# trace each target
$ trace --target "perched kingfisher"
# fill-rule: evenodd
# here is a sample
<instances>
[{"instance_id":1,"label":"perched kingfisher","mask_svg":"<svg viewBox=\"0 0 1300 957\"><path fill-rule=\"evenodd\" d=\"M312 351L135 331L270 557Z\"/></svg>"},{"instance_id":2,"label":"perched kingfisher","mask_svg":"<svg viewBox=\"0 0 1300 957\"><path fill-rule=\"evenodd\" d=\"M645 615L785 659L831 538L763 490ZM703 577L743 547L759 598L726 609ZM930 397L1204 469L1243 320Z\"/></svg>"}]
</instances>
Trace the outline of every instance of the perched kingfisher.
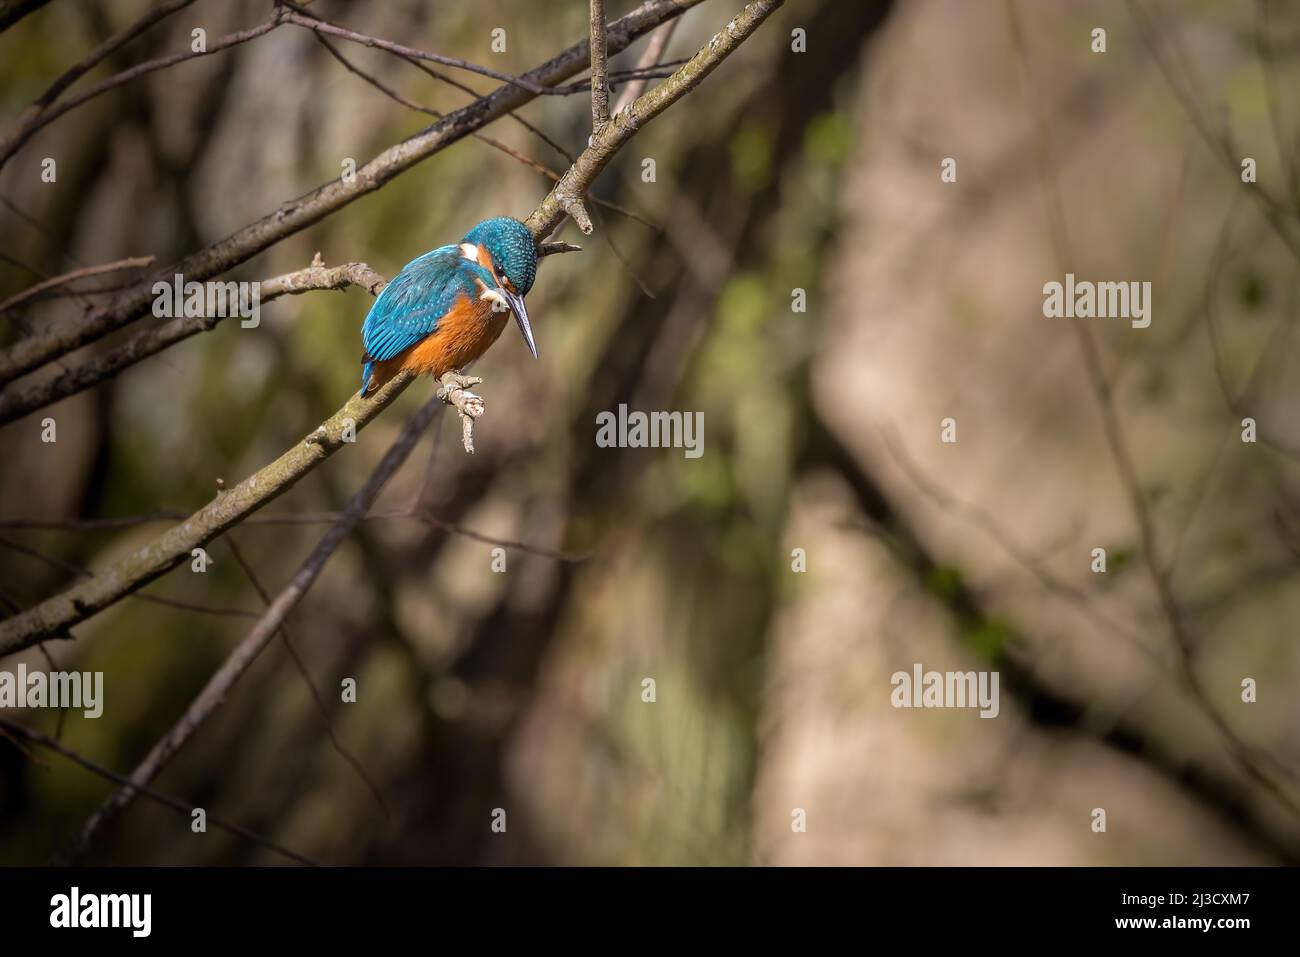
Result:
<instances>
[{"instance_id":1,"label":"perched kingfisher","mask_svg":"<svg viewBox=\"0 0 1300 957\"><path fill-rule=\"evenodd\" d=\"M508 312L512 312L528 347L535 359L537 351L524 302L537 274L538 252L532 236L524 224L507 216L485 220L472 228L459 244L439 247L408 263L380 293L366 317L362 331L364 347L361 394L366 397L403 370L439 377L450 371L459 370L482 355L503 330Z\"/></svg>"}]
</instances>

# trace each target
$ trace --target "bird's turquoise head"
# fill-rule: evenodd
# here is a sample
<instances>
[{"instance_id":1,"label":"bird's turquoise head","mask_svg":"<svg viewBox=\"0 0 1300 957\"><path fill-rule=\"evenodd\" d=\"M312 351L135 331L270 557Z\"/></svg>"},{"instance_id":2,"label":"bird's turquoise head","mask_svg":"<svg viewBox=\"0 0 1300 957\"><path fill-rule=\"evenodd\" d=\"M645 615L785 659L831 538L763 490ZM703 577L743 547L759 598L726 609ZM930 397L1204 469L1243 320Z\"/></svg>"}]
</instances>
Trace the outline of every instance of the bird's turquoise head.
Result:
<instances>
[{"instance_id":1,"label":"bird's turquoise head","mask_svg":"<svg viewBox=\"0 0 1300 957\"><path fill-rule=\"evenodd\" d=\"M467 233L462 242L480 245L486 248L502 278L508 281L511 291L523 296L529 292L535 280L538 260L537 248L531 234L522 222L508 217L498 217L480 222Z\"/></svg>"},{"instance_id":2,"label":"bird's turquoise head","mask_svg":"<svg viewBox=\"0 0 1300 957\"><path fill-rule=\"evenodd\" d=\"M461 245L468 259L473 257L487 270L496 284L495 292L499 297L499 301L513 312L525 341L536 359L537 352L523 298L531 288L536 276L538 253L532 234L520 221L507 217L498 217L480 222L465 235Z\"/></svg>"}]
</instances>

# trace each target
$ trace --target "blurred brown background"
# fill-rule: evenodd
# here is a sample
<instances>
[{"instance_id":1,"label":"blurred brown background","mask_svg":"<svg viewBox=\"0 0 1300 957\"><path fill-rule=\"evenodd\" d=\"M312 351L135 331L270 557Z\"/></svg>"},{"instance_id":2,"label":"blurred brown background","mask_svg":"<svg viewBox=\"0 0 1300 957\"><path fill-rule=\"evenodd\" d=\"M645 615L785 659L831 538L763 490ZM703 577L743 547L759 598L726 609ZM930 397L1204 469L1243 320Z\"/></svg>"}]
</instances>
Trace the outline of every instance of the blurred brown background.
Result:
<instances>
[{"instance_id":1,"label":"blurred brown background","mask_svg":"<svg viewBox=\"0 0 1300 957\"><path fill-rule=\"evenodd\" d=\"M1265 864L1300 860L1300 588L1300 427L1296 424L1300 7L1286 3L792 0L694 93L638 135L593 190L652 221L657 230L604 209L582 252L546 260L529 302L542 359L533 363L511 329L477 366L488 408L470 458L446 416L383 495L381 509L422 498L441 521L510 543L505 574L492 572L492 543L411 520L370 520L336 554L288 629L326 703L335 734L385 795L387 814L331 742L319 709L282 645L275 642L155 785L328 863L851 864ZM247 44L136 81L49 126L0 172L0 298L79 265L149 254L170 262L223 236L429 124L344 69L304 30L286 26ZM266 305L256 331L228 322L1 432L0 517L66 520L193 510L297 441L355 391L366 293L290 296ZM263 606L220 540L204 576L179 567L145 592L217 610L214 614L127 599L49 647L60 667L106 672L104 717L65 716L62 742L126 774L208 680ZM233 271L249 281L324 262L365 261L385 276L489 215L526 215L550 188L543 175L469 138ZM586 35L585 2L320 2L310 8L364 32L520 73ZM0 863L43 863L72 837L110 785L59 756L0 743ZM56 0L0 36L6 125L63 69L146 5ZM0 561L2 590L25 608L166 529L156 522L125 528L1 529ZM264 848L140 799L93 847L94 863L281 863ZM358 439L265 510L279 516L341 509L431 386L419 382ZM1001 715L893 709L888 676L919 661L928 669L998 669ZM1042 285L1070 271L1083 279L1152 282L1153 324L1043 318ZM706 451L597 448L594 416L618 407L703 411ZM212 37L259 22L269 3L199 1L128 47L103 73L187 45L196 24ZM279 590L327 526L248 523L231 534L269 591ZM380 51L341 45L348 58L416 103L448 111L470 98ZM573 153L585 146L591 106L581 95L540 98L518 111ZM665 56L689 57L741 4L710 0L685 15ZM5 344L78 305L49 298L0 326ZM508 120L486 132L556 169L568 162ZM58 715L5 712L53 735ZM44 155L60 156L58 185L38 181ZM1257 159L1259 184L1241 184L1240 158ZM43 415L58 419L58 443L39 442ZM1257 419L1260 442L1240 441L1242 417ZM338 701L345 677L358 680L357 703ZM507 29L508 51L490 52L492 28ZM958 442L940 443L943 418L957 420ZM957 182L940 182L943 158L957 159ZM1108 552L1106 575L1089 571L1096 547ZM1107 52L1090 51L1093 28L1107 30ZM1245 677L1258 681L1258 702L1240 700ZM506 834L489 829L496 807L508 811ZM645 40L613 61L633 65Z\"/></svg>"}]
</instances>

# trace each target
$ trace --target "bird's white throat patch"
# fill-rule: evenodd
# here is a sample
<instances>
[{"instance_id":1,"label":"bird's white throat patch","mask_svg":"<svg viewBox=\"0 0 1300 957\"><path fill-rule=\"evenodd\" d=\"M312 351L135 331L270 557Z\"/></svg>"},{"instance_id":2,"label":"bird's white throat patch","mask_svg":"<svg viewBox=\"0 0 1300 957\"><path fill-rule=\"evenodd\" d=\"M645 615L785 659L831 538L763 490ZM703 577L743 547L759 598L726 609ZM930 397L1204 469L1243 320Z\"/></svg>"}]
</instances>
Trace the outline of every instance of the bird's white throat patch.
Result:
<instances>
[{"instance_id":1,"label":"bird's white throat patch","mask_svg":"<svg viewBox=\"0 0 1300 957\"><path fill-rule=\"evenodd\" d=\"M510 310L510 306L508 302L502 294L496 289L484 286L479 298L493 302L493 310L499 312Z\"/></svg>"}]
</instances>

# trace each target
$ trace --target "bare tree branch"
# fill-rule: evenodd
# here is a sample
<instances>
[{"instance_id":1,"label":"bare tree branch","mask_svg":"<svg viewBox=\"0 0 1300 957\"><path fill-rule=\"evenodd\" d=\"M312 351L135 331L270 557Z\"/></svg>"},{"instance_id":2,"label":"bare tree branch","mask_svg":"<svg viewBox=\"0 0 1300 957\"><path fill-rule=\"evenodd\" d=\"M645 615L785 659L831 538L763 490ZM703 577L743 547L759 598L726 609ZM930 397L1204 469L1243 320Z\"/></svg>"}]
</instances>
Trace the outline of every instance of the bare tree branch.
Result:
<instances>
[{"instance_id":1,"label":"bare tree branch","mask_svg":"<svg viewBox=\"0 0 1300 957\"><path fill-rule=\"evenodd\" d=\"M138 19L106 40L56 79L54 83L25 111L19 122L20 129L31 114L40 114L77 80L122 47L174 12L192 4L195 0L169 0L151 9Z\"/></svg>"},{"instance_id":2,"label":"bare tree branch","mask_svg":"<svg viewBox=\"0 0 1300 957\"><path fill-rule=\"evenodd\" d=\"M606 28L604 0L590 0L590 52L591 72L590 79L593 135L598 134L609 121L609 84L607 72L607 63L608 53L606 39Z\"/></svg>"},{"instance_id":3,"label":"bare tree branch","mask_svg":"<svg viewBox=\"0 0 1300 957\"><path fill-rule=\"evenodd\" d=\"M419 59L383 50L398 57L432 78L467 94L474 100L480 99L482 95L469 85L453 77L435 70ZM540 139L571 163L573 158L557 143L537 127L521 117L516 112L510 112L506 116ZM309 13L314 19L347 29L345 25L298 8L291 0L284 0L288 5L305 13Z\"/></svg>"},{"instance_id":4,"label":"bare tree branch","mask_svg":"<svg viewBox=\"0 0 1300 957\"><path fill-rule=\"evenodd\" d=\"M646 67L636 67L625 70L607 70L608 87L612 94L624 80L644 86L644 81L651 79L661 79L669 77L675 68L684 64L687 60L679 60ZM588 78L557 86L553 89L558 93L570 95L590 92L592 81Z\"/></svg>"},{"instance_id":5,"label":"bare tree branch","mask_svg":"<svg viewBox=\"0 0 1300 957\"><path fill-rule=\"evenodd\" d=\"M539 255L543 257L560 253L581 251L582 247L578 245L558 241L556 242L544 242L539 245Z\"/></svg>"}]
</instances>

